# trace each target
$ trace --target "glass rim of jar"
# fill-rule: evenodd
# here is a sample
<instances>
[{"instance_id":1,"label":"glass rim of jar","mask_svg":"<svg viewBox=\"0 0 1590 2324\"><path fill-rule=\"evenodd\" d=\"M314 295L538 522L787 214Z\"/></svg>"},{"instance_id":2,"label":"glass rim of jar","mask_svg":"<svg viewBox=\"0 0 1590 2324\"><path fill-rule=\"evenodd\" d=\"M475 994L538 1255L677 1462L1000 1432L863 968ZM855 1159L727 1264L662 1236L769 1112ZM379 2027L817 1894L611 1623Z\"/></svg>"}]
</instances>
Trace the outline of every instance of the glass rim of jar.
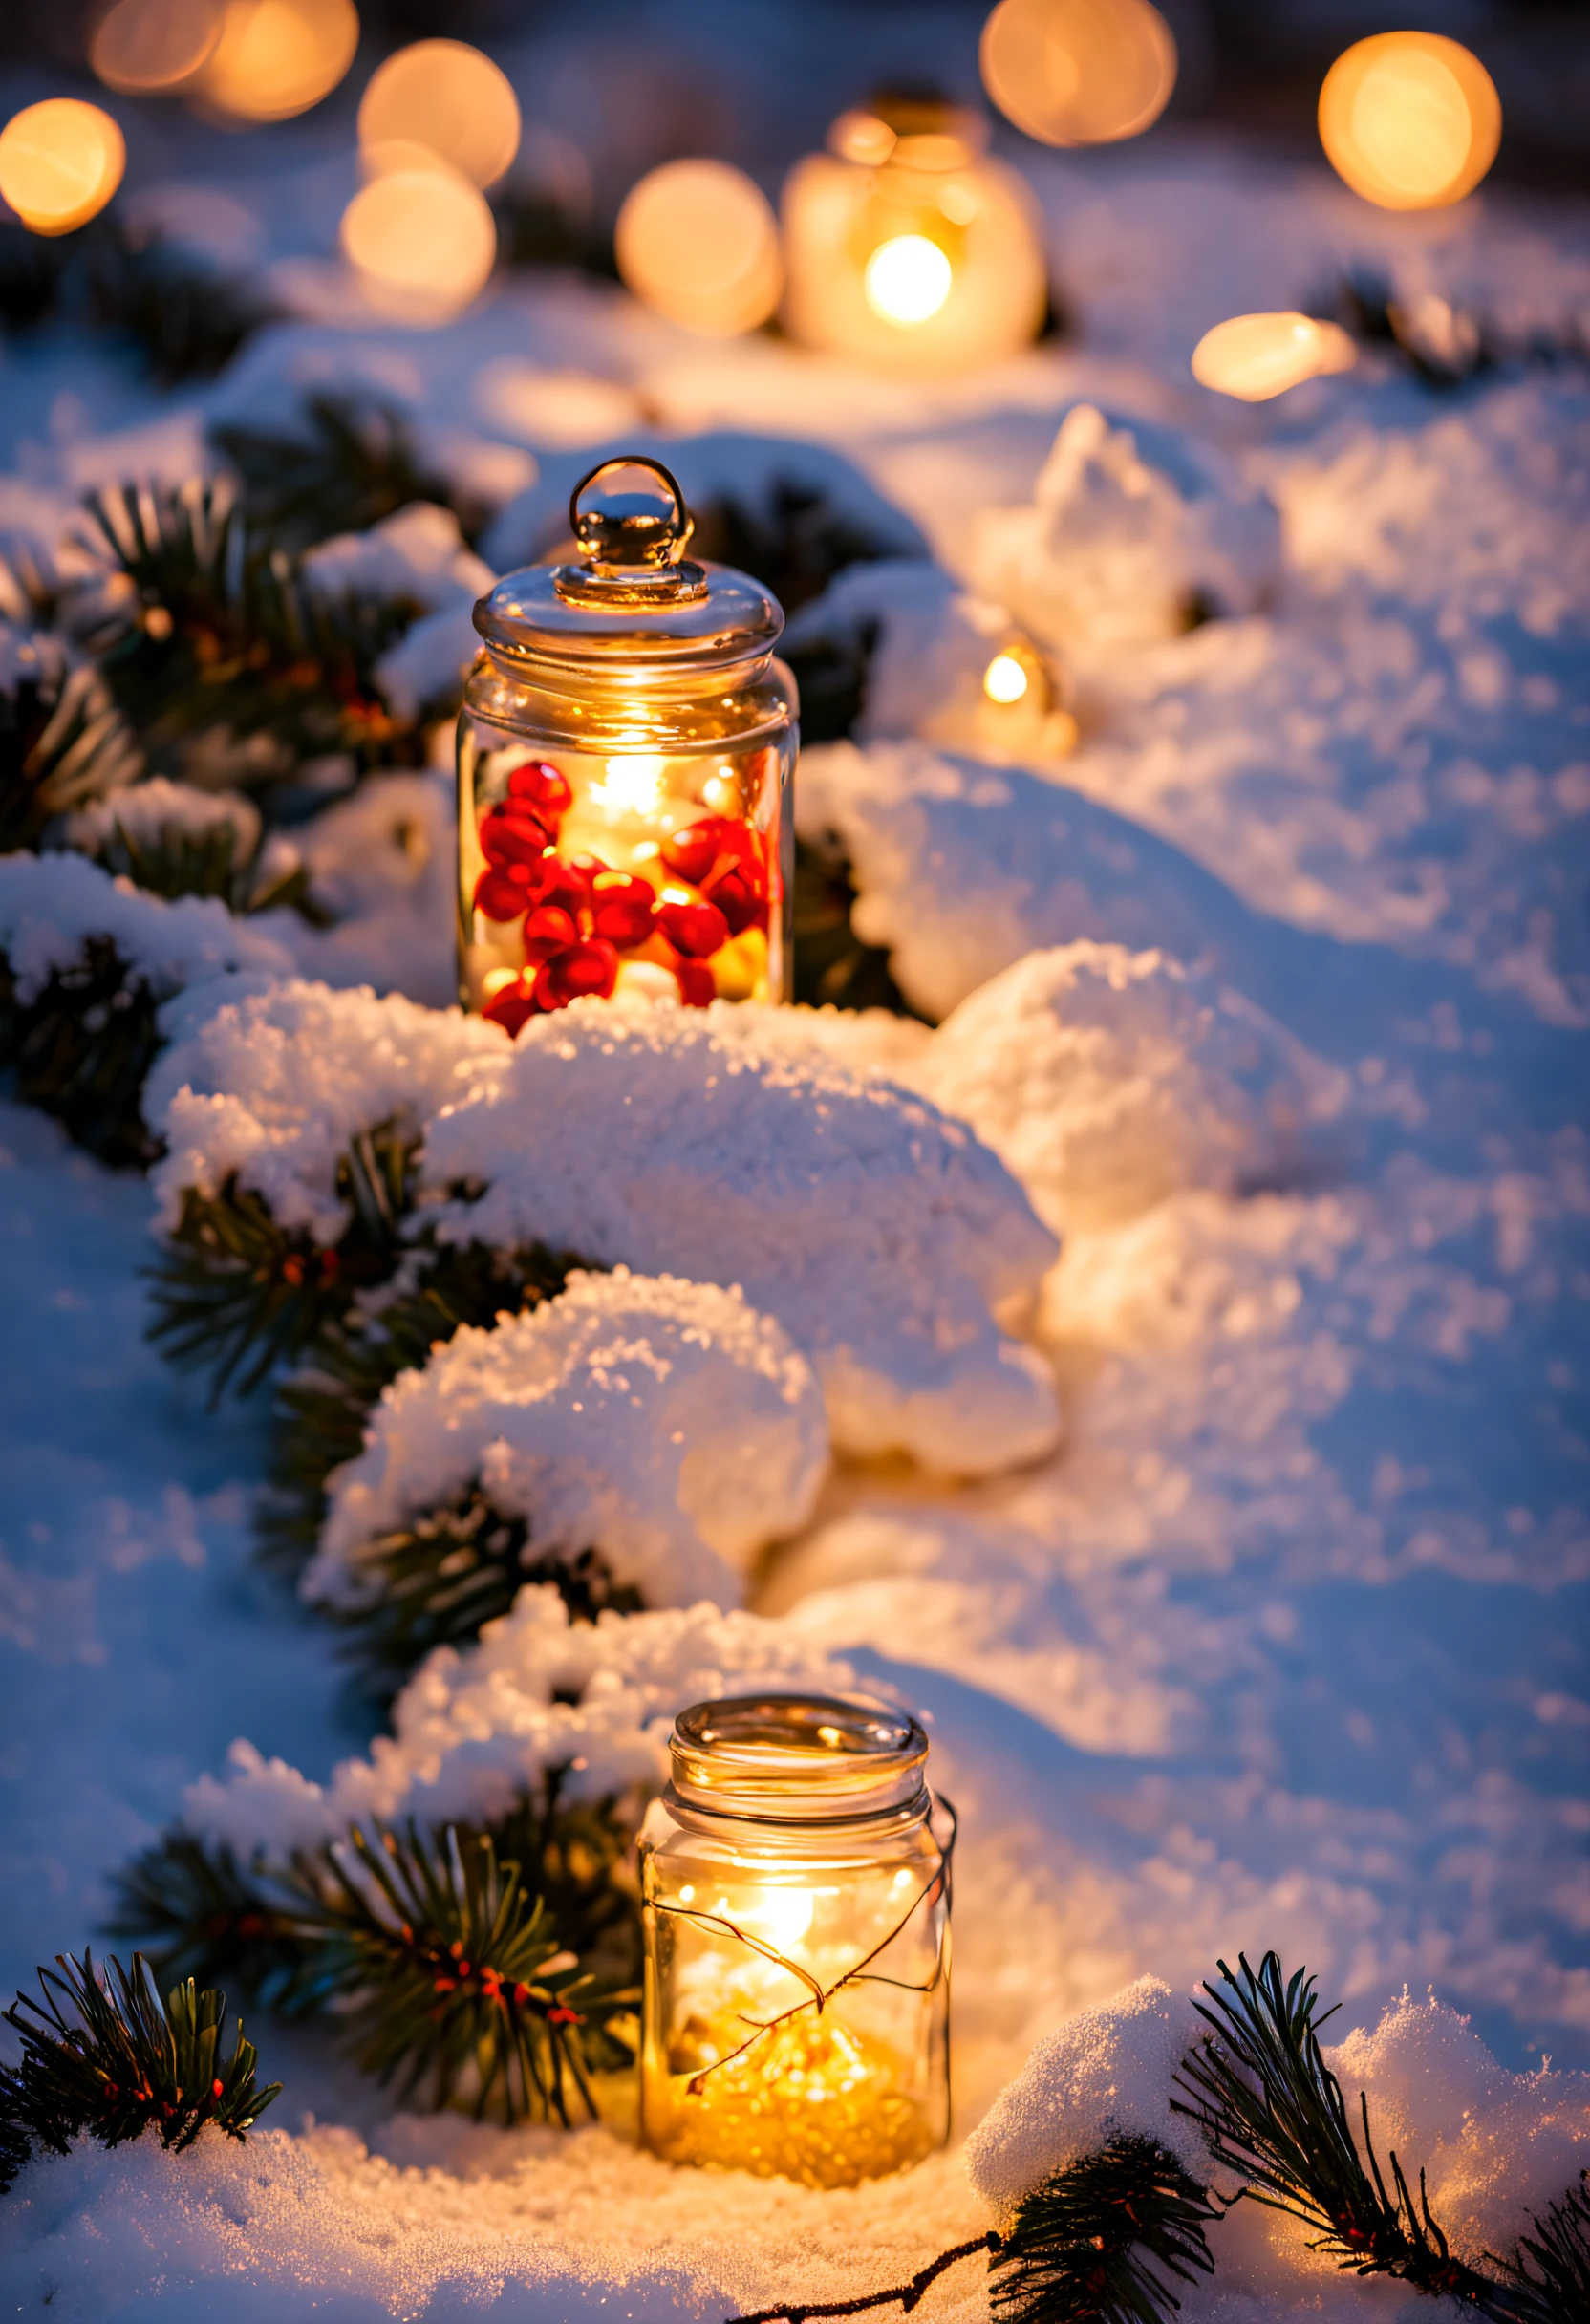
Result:
<instances>
[{"instance_id":1,"label":"glass rim of jar","mask_svg":"<svg viewBox=\"0 0 1590 2324\"><path fill-rule=\"evenodd\" d=\"M735 569L703 561L708 587L700 596L649 608L619 600L608 605L561 595L555 583L559 567L547 563L521 568L503 576L473 607L473 624L493 662L507 671L534 664L569 671L587 681L606 676L618 679L650 671L718 671L739 664L760 663L770 657L785 624L781 606L759 583Z\"/></svg>"},{"instance_id":2,"label":"glass rim of jar","mask_svg":"<svg viewBox=\"0 0 1590 2324\"><path fill-rule=\"evenodd\" d=\"M677 1714L670 1743L671 1772L664 1803L690 1824L699 1818L768 1827L864 1827L871 1832L902 1827L926 1816L932 1804L924 1772L930 1738L913 1714L870 1698L767 1691L695 1704Z\"/></svg>"}]
</instances>

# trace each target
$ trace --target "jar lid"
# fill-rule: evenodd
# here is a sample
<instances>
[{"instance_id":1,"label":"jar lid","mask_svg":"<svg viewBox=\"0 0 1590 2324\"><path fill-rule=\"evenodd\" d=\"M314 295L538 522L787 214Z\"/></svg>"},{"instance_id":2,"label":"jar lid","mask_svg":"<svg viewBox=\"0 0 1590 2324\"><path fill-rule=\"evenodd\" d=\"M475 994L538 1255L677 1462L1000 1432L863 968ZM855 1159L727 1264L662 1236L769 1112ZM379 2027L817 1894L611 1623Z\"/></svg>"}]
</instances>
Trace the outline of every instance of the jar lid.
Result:
<instances>
[{"instance_id":1,"label":"jar lid","mask_svg":"<svg viewBox=\"0 0 1590 2324\"><path fill-rule=\"evenodd\" d=\"M702 1702L677 1714L671 1739L670 1803L715 1815L793 1822L900 1816L901 1810L922 1812L929 1805L924 1772L930 1742L921 1725L910 1713L865 1700L792 1694L766 1694Z\"/></svg>"},{"instance_id":2,"label":"jar lid","mask_svg":"<svg viewBox=\"0 0 1590 2324\"><path fill-rule=\"evenodd\" d=\"M759 582L736 570L684 556L695 525L676 479L659 462L645 456L609 458L589 473L570 495L569 520L581 561L522 568L504 576L474 608L474 625L494 655L557 660L593 670L626 663L674 668L728 664L769 654L784 627L783 610Z\"/></svg>"}]
</instances>

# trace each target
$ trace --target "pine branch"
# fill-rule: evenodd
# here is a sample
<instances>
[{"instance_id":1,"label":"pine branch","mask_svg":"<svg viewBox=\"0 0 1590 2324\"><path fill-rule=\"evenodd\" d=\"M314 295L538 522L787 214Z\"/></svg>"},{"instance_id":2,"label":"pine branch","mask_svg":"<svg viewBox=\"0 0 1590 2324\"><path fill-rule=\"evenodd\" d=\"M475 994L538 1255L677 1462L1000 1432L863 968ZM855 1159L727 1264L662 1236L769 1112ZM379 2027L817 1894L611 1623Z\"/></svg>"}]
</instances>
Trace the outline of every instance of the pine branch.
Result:
<instances>
[{"instance_id":1,"label":"pine branch","mask_svg":"<svg viewBox=\"0 0 1590 2324\"><path fill-rule=\"evenodd\" d=\"M122 787L142 770L142 754L97 670L87 666L64 672L58 680L25 680L12 695L0 690L0 853L36 848L55 817ZM10 592L0 589L0 613ZM12 578L6 570L0 582Z\"/></svg>"},{"instance_id":2,"label":"pine branch","mask_svg":"<svg viewBox=\"0 0 1590 2324\"><path fill-rule=\"evenodd\" d=\"M359 1575L378 1587L378 1595L339 1616L350 1631L346 1652L377 1700L389 1701L415 1668L439 1645L472 1645L485 1623L508 1613L521 1588L536 1582L556 1586L573 1621L592 1623L604 1609L625 1614L644 1610L646 1602L639 1589L616 1582L598 1551L588 1547L574 1556L552 1552L527 1558L530 1529L526 1518L499 1514L478 1483L451 1502L376 1538L360 1550Z\"/></svg>"},{"instance_id":3,"label":"pine branch","mask_svg":"<svg viewBox=\"0 0 1590 2324\"><path fill-rule=\"evenodd\" d=\"M21 2139L65 2155L74 2137L86 2129L106 2145L115 2146L156 2127L166 2148L187 2148L209 2122L240 2141L281 2089L255 2087L256 2054L238 2022L229 2056L221 2052L226 1995L184 1983L170 1990L162 2011L143 1958L135 1954L130 1975L113 1956L106 1983L97 1978L91 1953L82 1961L57 1956L57 1971L40 1970L41 2002L23 1995L3 2015L22 2039L23 2056L0 2091L6 2117L5 2152L14 2159Z\"/></svg>"},{"instance_id":4,"label":"pine branch","mask_svg":"<svg viewBox=\"0 0 1590 2324\"><path fill-rule=\"evenodd\" d=\"M108 1935L140 1940L159 1978L205 1984L225 1979L252 2001L281 2015L297 2015L306 2005L319 1932L306 1914L303 1894L240 1863L229 1843L209 1843L178 1825L112 1877L113 1912L104 1928Z\"/></svg>"},{"instance_id":5,"label":"pine branch","mask_svg":"<svg viewBox=\"0 0 1590 2324\"><path fill-rule=\"evenodd\" d=\"M162 1151L141 1117L143 1083L161 1044L156 1001L145 981L130 970L109 937L89 936L76 962L53 972L39 992L24 1003L5 955L0 953L0 1067L14 1068L21 1099L56 1117L75 1142L112 1168L145 1167Z\"/></svg>"},{"instance_id":6,"label":"pine branch","mask_svg":"<svg viewBox=\"0 0 1590 2324\"><path fill-rule=\"evenodd\" d=\"M254 285L228 276L211 263L158 236L133 236L115 204L97 218L68 235L45 238L11 224L0 224L0 318L11 332L23 332L54 320L68 319L90 329L121 333L134 342L154 377L164 385L217 374L251 334L275 317L275 307Z\"/></svg>"},{"instance_id":7,"label":"pine branch","mask_svg":"<svg viewBox=\"0 0 1590 2324\"><path fill-rule=\"evenodd\" d=\"M1366 2097L1360 2095L1365 2171L1340 2083L1323 2059L1317 2030L1334 2011L1317 2017L1314 1982L1300 1969L1288 1982L1273 1950L1256 1972L1241 1955L1238 1973L1218 1963L1224 1990L1205 1985L1212 2006L1195 2005L1211 2032L1183 2059L1173 2084L1186 2095L1171 2105L1199 2125L1214 2161L1242 2177L1240 2195L1293 2218L1311 2230L1308 2246L1361 2274L1386 2274L1426 2293L1457 2297L1498 2324L1519 2324L1527 2313L1514 2292L1456 2259L1429 2207L1421 2170L1417 2199L1396 2153L1389 2154L1389 2190L1373 2145Z\"/></svg>"},{"instance_id":8,"label":"pine branch","mask_svg":"<svg viewBox=\"0 0 1590 2324\"><path fill-rule=\"evenodd\" d=\"M421 610L415 601L328 594L306 584L293 559L244 521L228 481L197 477L176 489L124 486L92 493L85 506L111 576L97 613L78 614L107 682L159 770L182 776L186 760L220 734L229 739L228 774L245 784L275 781L298 760L346 752L361 766L417 764L422 747L417 724L394 717L382 700L374 676L376 661Z\"/></svg>"},{"instance_id":9,"label":"pine branch","mask_svg":"<svg viewBox=\"0 0 1590 2324\"><path fill-rule=\"evenodd\" d=\"M1146 2137L1125 2136L1076 2161L1022 2201L992 2268L991 2313L1008 2324L1161 2324L1180 2305L1165 2274L1188 2283L1214 2270L1203 2228L1222 2215L1175 2157Z\"/></svg>"},{"instance_id":10,"label":"pine branch","mask_svg":"<svg viewBox=\"0 0 1590 2324\"><path fill-rule=\"evenodd\" d=\"M410 1175L419 1141L387 1120L357 1137L337 1165L336 1193L353 1210L352 1221L333 1248L280 1228L264 1199L230 1176L214 1196L185 1189L182 1213L163 1259L149 1270L155 1314L146 1336L182 1368L209 1369L213 1402L235 1381L238 1395L250 1394L279 1362L296 1360L314 1340L345 1314L358 1291L385 1280L398 1264L401 1220L411 1201Z\"/></svg>"},{"instance_id":11,"label":"pine branch","mask_svg":"<svg viewBox=\"0 0 1590 2324\"><path fill-rule=\"evenodd\" d=\"M305 398L296 425L285 430L239 422L218 422L210 428L210 440L243 479L245 515L283 548L298 551L338 533L364 530L417 501L453 507L466 539L477 538L490 513L483 505L461 499L447 480L425 465L404 415L374 397L321 392Z\"/></svg>"},{"instance_id":12,"label":"pine branch","mask_svg":"<svg viewBox=\"0 0 1590 2324\"><path fill-rule=\"evenodd\" d=\"M295 1574L314 1552L327 1513L326 1482L332 1471L359 1453L368 1419L383 1389L404 1370L417 1367L463 1325L490 1326L503 1313L518 1313L561 1291L576 1259L536 1244L507 1255L471 1244L415 1247L411 1261L416 1280L326 1320L309 1346L306 1367L276 1389L269 1491L260 1505L256 1533L265 1562Z\"/></svg>"},{"instance_id":13,"label":"pine branch","mask_svg":"<svg viewBox=\"0 0 1590 2324\"><path fill-rule=\"evenodd\" d=\"M174 821L161 826L155 835L139 837L118 821L93 855L113 875L125 876L145 892L170 899L185 896L214 897L240 917L282 907L295 910L311 926L329 927L332 917L312 898L308 872L298 863L276 877L262 879L260 848L240 855L236 831L226 824L194 831Z\"/></svg>"},{"instance_id":14,"label":"pine branch","mask_svg":"<svg viewBox=\"0 0 1590 2324\"><path fill-rule=\"evenodd\" d=\"M821 594L837 573L854 564L899 555L900 542L880 538L820 489L781 477L771 486L771 509L765 514L730 493L706 500L696 506L693 553L750 572L767 588L788 613Z\"/></svg>"},{"instance_id":15,"label":"pine branch","mask_svg":"<svg viewBox=\"0 0 1590 2324\"><path fill-rule=\"evenodd\" d=\"M853 933L850 915L857 894L843 858L807 842L797 840L794 891L795 1001L808 1006L835 1005L846 1009L885 1008L899 1016L916 1016L893 979L886 950L863 943Z\"/></svg>"},{"instance_id":16,"label":"pine branch","mask_svg":"<svg viewBox=\"0 0 1590 2324\"><path fill-rule=\"evenodd\" d=\"M1506 2278L1513 2304L1507 2313L1515 2324L1568 2324L1590 2315L1590 2171L1580 2171L1580 2183L1549 2206L1544 2218L1533 2221L1534 2233L1520 2238L1512 2257L1500 2259L1488 2252L1486 2257Z\"/></svg>"}]
</instances>

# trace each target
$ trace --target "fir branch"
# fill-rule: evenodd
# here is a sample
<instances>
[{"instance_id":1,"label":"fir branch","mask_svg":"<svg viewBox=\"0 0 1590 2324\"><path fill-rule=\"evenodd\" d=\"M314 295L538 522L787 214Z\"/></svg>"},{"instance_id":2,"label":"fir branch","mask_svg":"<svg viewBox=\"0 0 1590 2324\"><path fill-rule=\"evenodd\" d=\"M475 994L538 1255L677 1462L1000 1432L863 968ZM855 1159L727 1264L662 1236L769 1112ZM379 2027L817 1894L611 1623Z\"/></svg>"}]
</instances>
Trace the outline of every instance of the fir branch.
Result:
<instances>
[{"instance_id":1,"label":"fir branch","mask_svg":"<svg viewBox=\"0 0 1590 2324\"><path fill-rule=\"evenodd\" d=\"M851 925L851 911L856 895L848 866L838 853L797 840L794 891L795 1001L808 1006L833 1005L846 1009L885 1008L899 1016L918 1015L905 1000L892 977L887 952L858 939Z\"/></svg>"},{"instance_id":2,"label":"fir branch","mask_svg":"<svg viewBox=\"0 0 1590 2324\"><path fill-rule=\"evenodd\" d=\"M298 760L346 752L361 766L418 764L422 742L416 723L396 718L381 699L375 677L376 662L421 610L416 602L326 593L306 584L294 560L245 522L228 481L195 477L177 489L125 486L93 493L86 502L92 537L107 564L108 583L96 608L79 608L78 619L109 685L159 770L182 776L187 760L218 733L229 738L228 774L243 782L275 781Z\"/></svg>"},{"instance_id":3,"label":"fir branch","mask_svg":"<svg viewBox=\"0 0 1590 2324\"><path fill-rule=\"evenodd\" d=\"M1533 2233L1520 2238L1512 2257L1501 2259L1488 2252L1485 2257L1504 2274L1513 2304L1508 2313L1516 2324L1570 2324L1570 2319L1590 2317L1590 2171L1580 2171L1580 2183L1549 2206L1544 2218L1533 2221Z\"/></svg>"},{"instance_id":4,"label":"fir branch","mask_svg":"<svg viewBox=\"0 0 1590 2324\"><path fill-rule=\"evenodd\" d=\"M58 320L124 334L136 347L153 377L165 386L189 378L214 377L253 333L275 317L274 304L253 283L228 275L210 261L162 237L131 232L117 204L90 223L64 236L42 238L12 223L0 224L0 320L15 333Z\"/></svg>"},{"instance_id":5,"label":"fir branch","mask_svg":"<svg viewBox=\"0 0 1590 2324\"><path fill-rule=\"evenodd\" d=\"M471 1645L486 1623L508 1613L521 1588L532 1582L549 1582L557 1588L573 1621L591 1623L605 1609L626 1614L645 1609L645 1597L634 1586L617 1583L597 1550L529 1555L530 1526L524 1517L502 1515L478 1483L451 1502L391 1530L360 1548L359 1578L374 1590L367 1602L340 1615L349 1631L346 1652L377 1700L389 1701L418 1664L439 1645Z\"/></svg>"},{"instance_id":6,"label":"fir branch","mask_svg":"<svg viewBox=\"0 0 1590 2324\"><path fill-rule=\"evenodd\" d=\"M518 1313L561 1291L577 1259L536 1244L509 1254L476 1243L416 1247L409 1262L415 1278L326 1321L314 1336L304 1370L279 1386L275 1400L269 1490L258 1508L257 1538L265 1561L292 1574L313 1554L327 1512L326 1482L332 1471L358 1454L371 1412L384 1388L403 1371L420 1366L463 1324L489 1326L504 1313Z\"/></svg>"},{"instance_id":7,"label":"fir branch","mask_svg":"<svg viewBox=\"0 0 1590 2324\"><path fill-rule=\"evenodd\" d=\"M157 1001L145 980L132 972L109 937L89 936L76 961L54 971L34 998L22 1001L7 957L0 952L0 1067L14 1068L21 1099L56 1117L74 1140L112 1168L146 1167L162 1150L140 1113L143 1086L161 1043Z\"/></svg>"},{"instance_id":8,"label":"fir branch","mask_svg":"<svg viewBox=\"0 0 1590 2324\"><path fill-rule=\"evenodd\" d=\"M215 897L240 917L282 907L295 910L311 926L329 927L332 917L312 899L307 870L296 862L275 878L261 878L261 849L239 855L236 830L224 824L194 831L174 821L163 825L154 836L137 836L117 820L109 836L95 850L95 860L114 875L126 876L143 891L170 899L185 896Z\"/></svg>"},{"instance_id":9,"label":"fir branch","mask_svg":"<svg viewBox=\"0 0 1590 2324\"><path fill-rule=\"evenodd\" d=\"M241 1864L228 1842L212 1843L178 1825L110 1878L113 1909L104 1933L140 1941L159 1977L205 1985L224 1979L253 2001L279 2014L292 2016L305 2006L319 1931L306 1916L303 1894Z\"/></svg>"},{"instance_id":10,"label":"fir branch","mask_svg":"<svg viewBox=\"0 0 1590 2324\"><path fill-rule=\"evenodd\" d=\"M490 513L483 505L461 498L443 476L424 464L407 420L394 407L373 397L321 392L305 398L296 425L284 429L239 421L212 423L209 439L243 479L245 515L283 548L299 550L338 533L363 530L417 501L453 507L466 539L477 538Z\"/></svg>"},{"instance_id":11,"label":"fir branch","mask_svg":"<svg viewBox=\"0 0 1590 2324\"><path fill-rule=\"evenodd\" d=\"M57 1956L57 1971L40 1970L41 2002L23 1994L3 2015L22 2039L22 2058L0 2091L7 2122L5 2151L14 2158L20 2138L62 2155L84 2129L110 2147L157 2128L165 2148L184 2149L211 2123L241 2141L281 2087L256 2088L256 2052L238 2022L229 2056L221 2051L226 1996L186 1982L170 1990L162 2010L143 1958L135 1954L129 1974L113 1955L106 1983L97 1977L91 1953L82 1961Z\"/></svg>"},{"instance_id":12,"label":"fir branch","mask_svg":"<svg viewBox=\"0 0 1590 2324\"><path fill-rule=\"evenodd\" d=\"M1006 2324L1159 2324L1180 2305L1165 2274L1188 2283L1214 2270L1203 2228L1223 2215L1177 2159L1147 2137L1126 2135L1069 2164L1022 2201L992 2268L991 2313Z\"/></svg>"},{"instance_id":13,"label":"fir branch","mask_svg":"<svg viewBox=\"0 0 1590 2324\"><path fill-rule=\"evenodd\" d=\"M55 817L122 787L142 770L142 753L97 670L86 665L64 673L58 681L26 679L12 694L0 691L0 853L36 848ZM11 592L0 590L0 612ZM6 570L0 582L13 578Z\"/></svg>"},{"instance_id":14,"label":"fir branch","mask_svg":"<svg viewBox=\"0 0 1590 2324\"><path fill-rule=\"evenodd\" d=\"M387 1280L399 1262L401 1219L409 1206L411 1168L419 1142L389 1120L359 1135L337 1164L336 1194L353 1208L350 1223L334 1247L320 1246L305 1234L282 1229L263 1198L230 1175L215 1195L184 1189L182 1212L163 1259L149 1270L155 1313L146 1336L182 1368L208 1368L213 1402L235 1381L238 1395L249 1395L279 1362L296 1360L312 1342L344 1315L358 1291Z\"/></svg>"},{"instance_id":15,"label":"fir branch","mask_svg":"<svg viewBox=\"0 0 1590 2324\"><path fill-rule=\"evenodd\" d=\"M1395 2151L1389 2155L1389 2190L1373 2147L1366 2096L1360 2095L1365 2171L1340 2083L1323 2057L1317 2030L1334 2011L1317 2016L1314 1982L1300 1969L1285 1981L1278 1955L1270 1951L1256 1973L1242 1955L1237 1974L1219 1962L1223 1990L1205 1984L1212 2007L1195 2004L1210 2032L1184 2058L1174 2079L1173 2108L1198 2124L1215 2163L1241 2176L1239 2195L1296 2219L1311 2231L1307 2246L1360 2274L1386 2274L1424 2292L1457 2297L1498 2324L1516 2324L1522 2313L1510 2292L1452 2255L1447 2237L1429 2208L1422 2170L1416 2198Z\"/></svg>"}]
</instances>

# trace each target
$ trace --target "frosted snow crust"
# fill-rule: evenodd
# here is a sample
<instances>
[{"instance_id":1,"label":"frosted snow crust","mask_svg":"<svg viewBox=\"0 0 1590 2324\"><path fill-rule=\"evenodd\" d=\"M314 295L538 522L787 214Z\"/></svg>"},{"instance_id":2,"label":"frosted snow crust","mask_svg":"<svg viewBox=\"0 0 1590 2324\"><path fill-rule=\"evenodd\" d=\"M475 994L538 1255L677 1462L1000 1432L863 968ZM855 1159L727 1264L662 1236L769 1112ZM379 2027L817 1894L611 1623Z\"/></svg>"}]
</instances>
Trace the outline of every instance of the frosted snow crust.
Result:
<instances>
[{"instance_id":1,"label":"frosted snow crust","mask_svg":"<svg viewBox=\"0 0 1590 2324\"><path fill-rule=\"evenodd\" d=\"M344 1761L324 1788L241 1740L231 1747L227 1780L203 1777L184 1794L188 1826L248 1856L279 1861L359 1820L414 1817L422 1822L499 1819L553 1770L564 1770L563 1797L591 1802L617 1796L637 1811L667 1778L669 1734L676 1712L696 1702L758 1690L856 1692L856 1675L849 1664L795 1637L783 1625L706 1603L572 1625L556 1589L528 1584L508 1615L485 1626L473 1648L438 1648L409 1682L393 1707L394 1735L376 1737L367 1758Z\"/></svg>"},{"instance_id":2,"label":"frosted snow crust","mask_svg":"<svg viewBox=\"0 0 1590 2324\"><path fill-rule=\"evenodd\" d=\"M257 807L240 792L207 790L157 776L122 788L79 808L67 821L65 836L70 847L93 857L120 830L138 846L157 845L168 831L200 841L220 828L231 832L233 862L247 862L259 847L262 821Z\"/></svg>"},{"instance_id":3,"label":"frosted snow crust","mask_svg":"<svg viewBox=\"0 0 1590 2324\"><path fill-rule=\"evenodd\" d=\"M423 611L376 665L376 678L388 702L400 716L417 717L429 702L447 699L480 651L472 621L473 605L495 582L493 570L464 545L453 511L429 503L414 503L363 532L334 536L311 549L302 561L306 585L323 596L351 595L411 599Z\"/></svg>"},{"instance_id":4,"label":"frosted snow crust","mask_svg":"<svg viewBox=\"0 0 1590 2324\"><path fill-rule=\"evenodd\" d=\"M490 1329L465 1328L383 1392L362 1455L336 1473L321 1545L301 1584L304 1597L348 1607L369 1602L380 1585L366 1559L372 1537L450 1499L478 1477L497 1511L532 1519L531 1554L597 1547L618 1582L638 1585L651 1605L737 1602L751 1557L772 1538L796 1531L807 1520L827 1469L827 1427L812 1369L774 1321L754 1313L738 1291L618 1270L610 1275L575 1273L561 1296Z\"/></svg>"},{"instance_id":5,"label":"frosted snow crust","mask_svg":"<svg viewBox=\"0 0 1590 2324\"><path fill-rule=\"evenodd\" d=\"M535 1021L436 1121L425 1141L424 1174L438 1191L459 1181L483 1185L482 1199L443 1212L440 1233L507 1247L537 1237L594 1259L741 1286L755 1308L778 1318L818 1370L836 1445L865 1454L903 1449L936 1471L984 1473L1040 1454L1053 1443L1058 1423L1052 1385L1040 1360L996 1326L991 1309L1031 1295L1057 1250L1006 1169L958 1124L896 1087L834 1064L785 1012L722 1004L699 1012L619 998Z\"/></svg>"},{"instance_id":6,"label":"frosted snow crust","mask_svg":"<svg viewBox=\"0 0 1590 2324\"><path fill-rule=\"evenodd\" d=\"M268 1201L279 1225L333 1245L350 1223L351 1209L335 1193L336 1163L354 1137L393 1119L415 1131L458 1088L461 1078L506 1043L498 1028L456 1011L429 1011L395 994L379 1001L367 987L341 992L290 978L224 1005L170 1044L149 1076L146 1116L167 1140L169 1151L153 1175L161 1227L175 1225L186 1188L214 1194L231 1173Z\"/></svg>"},{"instance_id":7,"label":"frosted snow crust","mask_svg":"<svg viewBox=\"0 0 1590 2324\"><path fill-rule=\"evenodd\" d=\"M59 852L38 857L26 853L0 855L0 951L9 960L23 1002L35 999L54 973L75 962L91 936L109 938L128 967L160 999L242 972L279 976L291 972L290 956L269 936L233 917L217 899L185 897L170 901L139 890L75 852Z\"/></svg>"}]
</instances>

